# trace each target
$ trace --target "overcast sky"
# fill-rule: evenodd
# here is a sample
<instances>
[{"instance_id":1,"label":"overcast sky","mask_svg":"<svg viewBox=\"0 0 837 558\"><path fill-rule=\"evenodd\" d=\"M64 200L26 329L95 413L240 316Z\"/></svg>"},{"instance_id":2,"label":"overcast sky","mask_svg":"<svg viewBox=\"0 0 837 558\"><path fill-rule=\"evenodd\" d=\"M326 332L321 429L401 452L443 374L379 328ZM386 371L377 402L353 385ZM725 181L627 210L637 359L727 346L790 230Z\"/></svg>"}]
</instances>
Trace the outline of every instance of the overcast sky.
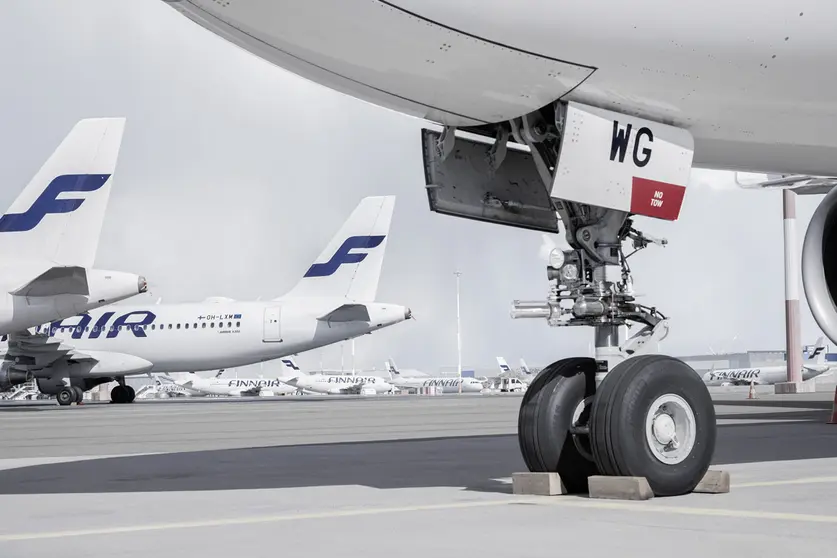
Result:
<instances>
[{"instance_id":1,"label":"overcast sky","mask_svg":"<svg viewBox=\"0 0 837 558\"><path fill-rule=\"evenodd\" d=\"M277 297L292 287L364 195L396 194L397 198L378 299L410 306L417 318L356 341L356 365L380 368L385 358L392 356L401 367L430 370L456 365L455 269L460 269L464 366L491 367L499 354L516 366L520 356L538 367L567 356L586 354L593 330L586 328L551 330L543 320L510 320L509 309L512 299L543 299L547 291L544 264L538 257L541 234L438 215L429 211L423 180L419 132L422 122L354 99L298 78L241 50L197 26L157 0L4 0L0 6L0 166L3 178L0 202L6 208L75 123L84 117L127 116L127 124L96 266L145 274L153 287L147 301L198 301L210 295L246 299ZM674 355L736 350L784 348L782 194L738 190L732 173L695 170L678 223L637 219L640 229L669 238L667 248L651 247L631 259L637 292L672 318L672 332L661 348ZM820 334L803 297L801 303L803 343L812 343ZM800 246L807 223L821 195L798 200ZM340 366L340 349L338 345L322 352L325 366ZM320 351L299 356L302 365L318 366Z\"/></svg>"}]
</instances>

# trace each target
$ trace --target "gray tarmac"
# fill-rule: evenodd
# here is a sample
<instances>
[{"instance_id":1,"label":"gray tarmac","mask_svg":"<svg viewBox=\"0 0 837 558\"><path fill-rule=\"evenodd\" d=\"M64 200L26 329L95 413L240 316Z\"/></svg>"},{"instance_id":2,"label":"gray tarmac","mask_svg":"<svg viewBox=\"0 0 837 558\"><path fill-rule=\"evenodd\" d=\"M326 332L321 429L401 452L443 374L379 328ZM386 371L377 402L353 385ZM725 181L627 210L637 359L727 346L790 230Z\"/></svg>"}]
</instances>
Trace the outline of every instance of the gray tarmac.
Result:
<instances>
[{"instance_id":1,"label":"gray tarmac","mask_svg":"<svg viewBox=\"0 0 837 558\"><path fill-rule=\"evenodd\" d=\"M275 556L278 551L310 556L426 556L431 553L491 556L554 556L556 552L618 553L624 557L643 556L661 547L682 557L704 557L712 551L753 557L832 553L837 536L837 425L828 425L834 392L781 396L759 393L759 400L746 400L747 389L714 391L719 430L714 466L731 471L732 489L727 495L694 495L632 503L573 497L525 497L511 495L511 473L524 470L515 434L520 395L216 399L138 401L131 405L91 404L63 409L50 402L0 405L0 557L47 556L229 556Z\"/></svg>"}]
</instances>

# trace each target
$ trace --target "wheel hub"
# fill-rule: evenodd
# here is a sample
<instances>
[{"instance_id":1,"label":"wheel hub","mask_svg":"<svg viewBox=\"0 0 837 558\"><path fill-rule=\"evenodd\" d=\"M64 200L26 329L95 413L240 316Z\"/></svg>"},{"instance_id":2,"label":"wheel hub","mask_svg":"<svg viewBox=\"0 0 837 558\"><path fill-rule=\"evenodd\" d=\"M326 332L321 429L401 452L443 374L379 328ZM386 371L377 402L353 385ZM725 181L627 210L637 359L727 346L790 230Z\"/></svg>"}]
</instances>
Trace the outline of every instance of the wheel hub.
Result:
<instances>
[{"instance_id":1,"label":"wheel hub","mask_svg":"<svg viewBox=\"0 0 837 558\"><path fill-rule=\"evenodd\" d=\"M669 414L661 413L656 416L653 421L653 432L657 442L663 445L668 445L674 442L676 443L676 428L674 420Z\"/></svg>"},{"instance_id":2,"label":"wheel hub","mask_svg":"<svg viewBox=\"0 0 837 558\"><path fill-rule=\"evenodd\" d=\"M652 455L661 462L670 465L680 463L688 457L694 445L696 437L696 422L694 413L686 400L676 394L667 394L659 397L653 402L648 411L646 418L646 439Z\"/></svg>"}]
</instances>

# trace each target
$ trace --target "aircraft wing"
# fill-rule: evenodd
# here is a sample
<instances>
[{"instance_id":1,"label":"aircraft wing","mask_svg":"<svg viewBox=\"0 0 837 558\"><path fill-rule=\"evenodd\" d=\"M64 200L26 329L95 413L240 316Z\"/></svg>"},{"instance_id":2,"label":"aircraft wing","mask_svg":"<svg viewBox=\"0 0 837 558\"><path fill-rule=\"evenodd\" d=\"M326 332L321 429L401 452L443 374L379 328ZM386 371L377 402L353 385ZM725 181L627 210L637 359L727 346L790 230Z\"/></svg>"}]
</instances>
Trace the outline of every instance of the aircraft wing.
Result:
<instances>
[{"instance_id":1,"label":"aircraft wing","mask_svg":"<svg viewBox=\"0 0 837 558\"><path fill-rule=\"evenodd\" d=\"M27 330L10 334L7 341L8 345L3 356L4 364L13 370L33 373L52 366L63 360L89 358L89 356L78 352L71 346L46 334L34 334Z\"/></svg>"}]
</instances>

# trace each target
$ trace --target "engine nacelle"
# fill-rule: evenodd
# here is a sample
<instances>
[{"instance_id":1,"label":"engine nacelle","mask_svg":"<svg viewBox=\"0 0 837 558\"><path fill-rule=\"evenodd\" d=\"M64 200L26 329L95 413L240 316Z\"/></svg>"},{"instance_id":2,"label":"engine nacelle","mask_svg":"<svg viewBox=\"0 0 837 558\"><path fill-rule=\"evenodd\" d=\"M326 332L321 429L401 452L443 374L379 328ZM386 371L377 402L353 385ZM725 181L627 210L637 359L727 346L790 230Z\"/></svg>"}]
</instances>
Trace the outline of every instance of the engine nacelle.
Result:
<instances>
[{"instance_id":1,"label":"engine nacelle","mask_svg":"<svg viewBox=\"0 0 837 558\"><path fill-rule=\"evenodd\" d=\"M56 395L65 387L65 383L61 377L54 376L49 378L40 378L36 380L38 390L45 395ZM104 377L98 377L94 378L70 378L70 386L79 387L84 391L88 391L101 384L114 381L114 378Z\"/></svg>"},{"instance_id":2,"label":"engine nacelle","mask_svg":"<svg viewBox=\"0 0 837 558\"><path fill-rule=\"evenodd\" d=\"M10 363L4 363L0 369L0 391L5 391L31 380L32 376L30 372L16 370L12 369Z\"/></svg>"},{"instance_id":3,"label":"engine nacelle","mask_svg":"<svg viewBox=\"0 0 837 558\"><path fill-rule=\"evenodd\" d=\"M806 297L813 316L819 327L832 342L837 342L837 270L837 188L833 188L824 198L814 213L807 229L804 241L801 262L803 284Z\"/></svg>"}]
</instances>

